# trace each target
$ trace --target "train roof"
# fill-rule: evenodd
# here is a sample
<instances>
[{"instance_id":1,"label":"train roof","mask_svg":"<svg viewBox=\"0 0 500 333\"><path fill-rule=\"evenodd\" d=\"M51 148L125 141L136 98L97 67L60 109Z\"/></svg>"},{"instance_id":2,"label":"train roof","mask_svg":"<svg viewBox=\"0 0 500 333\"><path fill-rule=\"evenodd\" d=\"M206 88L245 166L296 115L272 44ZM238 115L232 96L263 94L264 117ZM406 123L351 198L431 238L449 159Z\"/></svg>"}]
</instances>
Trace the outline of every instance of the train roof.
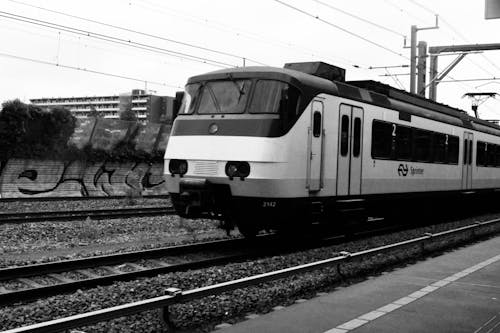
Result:
<instances>
[{"instance_id":1,"label":"train roof","mask_svg":"<svg viewBox=\"0 0 500 333\"><path fill-rule=\"evenodd\" d=\"M302 90L303 93L311 98L320 93L325 93L378 106L395 110L400 112L400 119L409 119L408 115L414 115L439 121L500 136L500 126L493 123L470 116L463 110L433 101L418 95L407 92L379 82L370 80L350 81L341 81L325 79L324 73L316 74L303 72L299 70L288 68L281 68L261 66L223 69L192 77L188 79L188 84L212 80L252 78L273 79L290 83ZM338 67L324 64L333 68Z\"/></svg>"},{"instance_id":2,"label":"train roof","mask_svg":"<svg viewBox=\"0 0 500 333\"><path fill-rule=\"evenodd\" d=\"M334 95L338 95L337 87L334 82L323 78L298 71L284 68L269 67L263 66L253 66L251 67L244 67L225 69L215 71L200 75L195 76L188 79L188 84L211 80L235 79L254 78L277 80L289 83L295 86L307 95L315 95L318 93L322 92Z\"/></svg>"},{"instance_id":3,"label":"train roof","mask_svg":"<svg viewBox=\"0 0 500 333\"><path fill-rule=\"evenodd\" d=\"M489 133L496 135L500 135L500 126L490 122L468 115L466 111L433 101L419 95L413 94L376 81L368 80L363 80L359 81L346 81L349 86L358 88L358 93L351 89L347 93L341 94L341 96L358 100L362 100L371 104L382 106L428 118L450 123L450 122L444 119L451 117L457 120L451 123L463 127ZM369 95L361 94L362 90L366 90Z\"/></svg>"}]
</instances>

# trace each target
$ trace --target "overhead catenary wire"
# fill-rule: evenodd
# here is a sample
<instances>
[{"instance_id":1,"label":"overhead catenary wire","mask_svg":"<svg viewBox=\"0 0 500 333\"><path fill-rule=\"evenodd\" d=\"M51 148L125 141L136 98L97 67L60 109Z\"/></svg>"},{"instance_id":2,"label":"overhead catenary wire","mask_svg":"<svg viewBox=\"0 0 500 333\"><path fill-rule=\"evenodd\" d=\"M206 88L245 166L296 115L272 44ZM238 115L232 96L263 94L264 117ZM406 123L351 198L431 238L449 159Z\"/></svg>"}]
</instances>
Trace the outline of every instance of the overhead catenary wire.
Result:
<instances>
[{"instance_id":1,"label":"overhead catenary wire","mask_svg":"<svg viewBox=\"0 0 500 333\"><path fill-rule=\"evenodd\" d=\"M399 32L392 29L379 24L359 16L351 13L347 11L320 0L311 0L333 10L340 12L343 14L356 19L363 22L376 27L383 30L399 36L405 38L406 38L406 35L404 35Z\"/></svg>"},{"instance_id":2,"label":"overhead catenary wire","mask_svg":"<svg viewBox=\"0 0 500 333\"><path fill-rule=\"evenodd\" d=\"M20 56L6 53L0 52L0 57L10 58L13 59L35 63L40 64L56 66L56 67L74 70L111 77L129 80L133 81L140 82L162 86L173 88L177 88L182 89L181 86L168 83L139 78L119 74L109 73L101 71L86 68L82 68L74 66L38 59Z\"/></svg>"},{"instance_id":3,"label":"overhead catenary wire","mask_svg":"<svg viewBox=\"0 0 500 333\"><path fill-rule=\"evenodd\" d=\"M387 4L391 6L401 13L405 13L408 16L422 23L426 24L427 22L421 18L415 15L399 6L393 3L392 1L388 0L384 0Z\"/></svg>"},{"instance_id":4,"label":"overhead catenary wire","mask_svg":"<svg viewBox=\"0 0 500 333\"><path fill-rule=\"evenodd\" d=\"M397 76L390 73L388 68L386 66L385 70L388 75L393 79L396 84L397 85L398 85L400 89L405 90L406 90L404 86Z\"/></svg>"},{"instance_id":5,"label":"overhead catenary wire","mask_svg":"<svg viewBox=\"0 0 500 333\"><path fill-rule=\"evenodd\" d=\"M415 0L407 0L425 11L433 15L439 15L441 22L445 25L460 38L467 43L471 44L470 43L465 36L461 33L442 16L426 6ZM468 82L477 81L483 81L489 79L478 79L480 80L472 79L456 79L448 74L449 80L441 81L439 82L457 83L463 87L465 91L470 91L470 88L477 90L478 89L468 84ZM484 72L495 77L492 73L468 57L466 60L471 63ZM489 59L483 54L481 54L482 57L496 68L500 69L500 68ZM492 112L496 113L500 112L498 110L494 110L489 107L485 105L486 108Z\"/></svg>"},{"instance_id":6,"label":"overhead catenary wire","mask_svg":"<svg viewBox=\"0 0 500 333\"><path fill-rule=\"evenodd\" d=\"M319 21L328 25L344 32L348 34L364 41L393 54L406 59L410 59L409 58L400 53L389 48L383 45L373 41L365 37L355 33L347 29L328 21L323 19L318 16L294 6L291 5L280 0L273 0L276 2L284 6L294 10L303 14Z\"/></svg>"},{"instance_id":7,"label":"overhead catenary wire","mask_svg":"<svg viewBox=\"0 0 500 333\"><path fill-rule=\"evenodd\" d=\"M161 36L132 29L99 21L55 10L39 6L26 3L21 1L15 0L6 0L8 1L44 11L49 12L68 17L112 28L137 34L156 39L173 43L210 52L222 55L240 59L244 59L253 63L265 66L269 66L266 64L251 58L222 51L197 45L190 43L184 42Z\"/></svg>"},{"instance_id":8,"label":"overhead catenary wire","mask_svg":"<svg viewBox=\"0 0 500 333\"><path fill-rule=\"evenodd\" d=\"M103 47L99 44L94 44L82 41L82 36L76 36L75 39L71 39L71 34L67 34L63 31L60 35L62 44L72 44L80 50L83 48L86 49L91 49L95 51L107 53L113 56L117 56L117 49L108 47ZM54 35L50 33L41 33L40 29L33 31L31 27L23 28L16 26L16 27L9 25L0 25L0 29L6 29L22 33L36 36L47 39L53 39ZM177 66L179 63L173 63L160 55L156 56L153 58L148 58L147 62L151 62L163 66L168 64ZM135 50L120 50L120 55L136 57L138 53L133 53ZM76 63L77 63L76 67L84 67L81 65L82 59L82 52L77 52L76 55L77 59ZM193 64L185 62L183 59L178 60L185 63L182 64L183 68L190 68L194 70ZM146 62L146 58L141 56L141 62ZM204 64L199 64L200 68L196 68L197 72ZM97 43L102 43L98 39ZM69 37L64 39L63 36ZM121 47L119 44L117 47Z\"/></svg>"},{"instance_id":9,"label":"overhead catenary wire","mask_svg":"<svg viewBox=\"0 0 500 333\"><path fill-rule=\"evenodd\" d=\"M461 79L443 80L440 81L440 83L460 82L464 82L483 81L495 81L500 80L500 77L493 77L489 78L479 78Z\"/></svg>"},{"instance_id":10,"label":"overhead catenary wire","mask_svg":"<svg viewBox=\"0 0 500 333\"><path fill-rule=\"evenodd\" d=\"M106 41L113 43L146 50L152 52L159 53L192 61L199 62L206 64L223 68L230 67L238 67L233 64L223 62L176 51L158 47L121 38L71 27L33 18L11 13L0 11L0 17L2 17L17 21L45 27L52 29L64 31L75 34Z\"/></svg>"},{"instance_id":11,"label":"overhead catenary wire","mask_svg":"<svg viewBox=\"0 0 500 333\"><path fill-rule=\"evenodd\" d=\"M263 36L256 33L244 30L230 25L206 18L203 18L180 12L179 11L151 1L143 0L138 0L134 2L126 2L130 5L136 6L144 10L151 11L157 14L160 13L166 15L173 15L172 12L177 13L178 14L173 16L180 16L184 19L187 19L199 25L203 25L221 31L230 33L239 38L244 37L251 40L266 44L284 48L305 54L313 58L335 59L334 62L337 62L357 68L362 69L368 65L360 63L353 63L350 59L318 53L317 50L313 50L302 45L300 45L287 41L278 40L269 38L269 36ZM147 5L140 4L138 2L146 4Z\"/></svg>"},{"instance_id":12,"label":"overhead catenary wire","mask_svg":"<svg viewBox=\"0 0 500 333\"><path fill-rule=\"evenodd\" d=\"M439 15L440 19L441 22L445 25L452 31L461 39L466 42L470 44L470 41L457 29L450 23L441 15L424 5L415 0L407 0L416 6L433 15ZM467 60L486 73L490 75L494 75L492 73L473 61L469 58L467 58ZM500 67L491 61L486 55L482 54L481 55L482 57L495 68L500 69Z\"/></svg>"},{"instance_id":13,"label":"overhead catenary wire","mask_svg":"<svg viewBox=\"0 0 500 333\"><path fill-rule=\"evenodd\" d=\"M395 8L401 12L406 14L408 16L421 22L426 22L409 11L395 4L390 0L384 0L387 4ZM469 43L463 35L443 18L440 14L439 16L442 23L450 28L454 33L460 37L465 41ZM415 5L420 8L434 16L439 14L434 11L414 0L407 0ZM493 76L491 73L475 62L471 58L466 58L466 60L474 65L486 73ZM462 86L463 90L469 90L468 86L462 81L458 81L457 83ZM451 80L448 82L455 82L453 76L447 75ZM486 56L482 55L487 61L491 63L491 62ZM495 113L496 111L491 110Z\"/></svg>"}]
</instances>

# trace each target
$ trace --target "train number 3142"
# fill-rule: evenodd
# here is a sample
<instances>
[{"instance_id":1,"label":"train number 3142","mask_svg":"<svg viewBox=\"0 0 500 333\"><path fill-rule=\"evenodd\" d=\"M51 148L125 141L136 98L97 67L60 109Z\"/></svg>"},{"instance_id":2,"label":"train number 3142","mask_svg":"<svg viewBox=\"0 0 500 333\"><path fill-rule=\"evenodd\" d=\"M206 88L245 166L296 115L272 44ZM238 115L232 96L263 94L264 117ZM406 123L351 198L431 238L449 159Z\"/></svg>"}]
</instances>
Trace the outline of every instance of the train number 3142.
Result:
<instances>
[{"instance_id":1,"label":"train number 3142","mask_svg":"<svg viewBox=\"0 0 500 333\"><path fill-rule=\"evenodd\" d=\"M276 206L276 202L274 201L263 201L262 207L265 208L275 208Z\"/></svg>"}]
</instances>

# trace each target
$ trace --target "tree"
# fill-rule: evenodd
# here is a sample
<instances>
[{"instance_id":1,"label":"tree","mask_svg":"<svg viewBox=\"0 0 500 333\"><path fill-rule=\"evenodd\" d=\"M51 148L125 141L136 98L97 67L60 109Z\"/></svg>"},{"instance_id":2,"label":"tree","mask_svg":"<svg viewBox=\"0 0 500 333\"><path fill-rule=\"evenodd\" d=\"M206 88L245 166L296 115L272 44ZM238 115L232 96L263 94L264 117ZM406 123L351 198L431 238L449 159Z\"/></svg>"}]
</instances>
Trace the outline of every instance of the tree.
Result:
<instances>
[{"instance_id":1,"label":"tree","mask_svg":"<svg viewBox=\"0 0 500 333\"><path fill-rule=\"evenodd\" d=\"M96 108L92 105L91 107L90 105L90 110L88 116L91 117L98 118L102 118L102 116L100 112L96 110Z\"/></svg>"},{"instance_id":2,"label":"tree","mask_svg":"<svg viewBox=\"0 0 500 333\"><path fill-rule=\"evenodd\" d=\"M120 113L120 117L119 115L120 120L131 121L137 121L137 116L135 112L133 111L131 106L128 106L124 111Z\"/></svg>"},{"instance_id":3,"label":"tree","mask_svg":"<svg viewBox=\"0 0 500 333\"><path fill-rule=\"evenodd\" d=\"M48 144L56 151L62 152L66 148L68 140L74 132L77 123L76 119L69 110L61 107L57 107L52 109L47 115L46 126L46 131L50 130L51 132L49 136L52 141ZM50 133L46 133L47 135Z\"/></svg>"},{"instance_id":4,"label":"tree","mask_svg":"<svg viewBox=\"0 0 500 333\"><path fill-rule=\"evenodd\" d=\"M11 101L7 101L2 104L2 109L0 113L0 153L3 159L8 159L13 155L17 146L24 141L26 130L25 122L31 118L28 106L20 101L19 98Z\"/></svg>"},{"instance_id":5,"label":"tree","mask_svg":"<svg viewBox=\"0 0 500 333\"><path fill-rule=\"evenodd\" d=\"M69 137L73 134L76 124L76 119L67 109L61 108L55 108L49 111L46 111L37 106L23 103L17 99L12 101L8 101L2 104L2 109L0 113L0 153L3 158L7 159L13 156L22 158L45 157L57 155L65 151Z\"/></svg>"}]
</instances>

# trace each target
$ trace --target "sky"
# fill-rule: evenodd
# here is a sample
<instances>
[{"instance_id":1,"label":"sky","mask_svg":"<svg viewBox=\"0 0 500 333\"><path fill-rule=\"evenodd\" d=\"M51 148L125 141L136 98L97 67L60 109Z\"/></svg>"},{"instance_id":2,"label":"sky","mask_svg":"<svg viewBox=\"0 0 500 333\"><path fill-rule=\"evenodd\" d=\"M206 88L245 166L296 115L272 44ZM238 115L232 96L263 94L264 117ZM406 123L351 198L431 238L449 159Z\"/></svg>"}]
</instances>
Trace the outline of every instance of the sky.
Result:
<instances>
[{"instance_id":1,"label":"sky","mask_svg":"<svg viewBox=\"0 0 500 333\"><path fill-rule=\"evenodd\" d=\"M28 103L30 98L108 95L114 95L136 89L146 89L158 94L172 96L183 87L190 76L229 67L262 65L281 67L287 62L322 61L345 68L347 80L375 80L409 91L409 68L400 66L409 65L409 47L411 25L423 28L435 26L437 14L439 29L418 30L418 40L427 42L428 46L467 44L499 43L500 19L484 20L485 0L223 0L85 0L0 0L0 102L17 98ZM490 80L500 77L500 50L468 54L449 74L438 87L437 102L470 111L471 100L462 95L472 92L500 92L500 80ZM478 107L482 119L500 119L500 95L495 99L489 99ZM439 73L458 55L448 55L439 58Z\"/></svg>"}]
</instances>

